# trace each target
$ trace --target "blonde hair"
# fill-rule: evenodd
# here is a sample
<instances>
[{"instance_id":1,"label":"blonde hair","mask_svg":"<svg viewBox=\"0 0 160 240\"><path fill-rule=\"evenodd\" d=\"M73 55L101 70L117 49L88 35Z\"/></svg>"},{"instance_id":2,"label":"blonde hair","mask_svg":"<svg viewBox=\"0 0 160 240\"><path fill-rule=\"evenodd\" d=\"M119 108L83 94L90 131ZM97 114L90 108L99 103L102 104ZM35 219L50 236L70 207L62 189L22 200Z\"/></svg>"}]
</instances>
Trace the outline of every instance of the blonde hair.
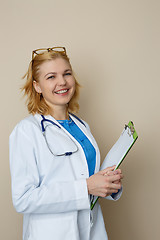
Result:
<instances>
[{"instance_id":1,"label":"blonde hair","mask_svg":"<svg viewBox=\"0 0 160 240\"><path fill-rule=\"evenodd\" d=\"M35 114L37 113L45 115L51 114L51 110L50 108L45 101L42 95L42 94L37 93L33 85L33 80L38 81L39 75L40 65L44 62L50 60L54 60L57 58L61 58L68 62L71 68L72 68L68 57L65 52L46 51L43 53L35 56L30 63L29 66L27 73L24 75L23 79L27 78L25 83L20 90L24 91L24 96L28 96L26 101L28 110L30 114ZM73 96L67 106L67 112L77 113L79 109L79 104L78 104L80 88L80 84L78 83L76 79L75 80L75 91Z\"/></svg>"}]
</instances>

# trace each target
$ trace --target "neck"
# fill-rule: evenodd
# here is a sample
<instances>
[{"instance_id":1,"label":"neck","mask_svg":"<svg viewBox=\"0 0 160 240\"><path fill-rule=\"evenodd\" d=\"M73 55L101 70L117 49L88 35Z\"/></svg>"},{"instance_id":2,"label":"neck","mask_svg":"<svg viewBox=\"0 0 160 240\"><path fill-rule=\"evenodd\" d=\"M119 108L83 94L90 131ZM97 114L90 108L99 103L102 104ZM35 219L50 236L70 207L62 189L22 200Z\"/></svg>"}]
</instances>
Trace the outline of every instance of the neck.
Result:
<instances>
[{"instance_id":1,"label":"neck","mask_svg":"<svg viewBox=\"0 0 160 240\"><path fill-rule=\"evenodd\" d=\"M69 117L68 112L66 107L64 108L55 108L54 106L54 110L51 112L51 116L55 118L57 120L62 120L69 119Z\"/></svg>"}]
</instances>

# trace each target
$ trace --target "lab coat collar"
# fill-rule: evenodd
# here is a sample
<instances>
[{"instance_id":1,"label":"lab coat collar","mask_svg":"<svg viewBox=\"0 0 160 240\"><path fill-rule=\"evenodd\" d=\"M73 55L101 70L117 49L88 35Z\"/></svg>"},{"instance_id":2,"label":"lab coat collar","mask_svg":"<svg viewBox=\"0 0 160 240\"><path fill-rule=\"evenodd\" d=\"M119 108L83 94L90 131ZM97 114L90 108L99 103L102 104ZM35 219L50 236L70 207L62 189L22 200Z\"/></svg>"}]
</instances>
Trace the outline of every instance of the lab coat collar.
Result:
<instances>
[{"instance_id":1,"label":"lab coat collar","mask_svg":"<svg viewBox=\"0 0 160 240\"><path fill-rule=\"evenodd\" d=\"M86 127L86 126L81 123L78 119L73 116L74 115L69 114L69 116L81 129L82 130L84 131ZM61 127L61 125L55 118L50 115L44 115L44 118L52 121L56 124ZM39 114L35 114L36 119L39 121L40 124L43 119L41 115ZM45 124L45 126L51 125L52 123L46 121Z\"/></svg>"},{"instance_id":2,"label":"lab coat collar","mask_svg":"<svg viewBox=\"0 0 160 240\"><path fill-rule=\"evenodd\" d=\"M69 116L77 125L84 133L88 138L95 148L96 150L96 159L97 157L96 161L95 172L98 172L100 165L100 155L98 147L96 142L87 126L86 125L85 127L86 123L85 121L85 125L82 124L78 119L73 116L74 115L69 114ZM67 130L63 128L61 124L54 118L50 115L44 115L45 118L52 121L66 132L66 134L68 134L73 140L74 141L78 144L76 139L74 139L74 137L70 135L70 134ZM39 114L35 114L35 117L39 123L40 129L41 127L41 122L43 119L41 115ZM45 127L52 124L52 123L45 121Z\"/></svg>"}]
</instances>

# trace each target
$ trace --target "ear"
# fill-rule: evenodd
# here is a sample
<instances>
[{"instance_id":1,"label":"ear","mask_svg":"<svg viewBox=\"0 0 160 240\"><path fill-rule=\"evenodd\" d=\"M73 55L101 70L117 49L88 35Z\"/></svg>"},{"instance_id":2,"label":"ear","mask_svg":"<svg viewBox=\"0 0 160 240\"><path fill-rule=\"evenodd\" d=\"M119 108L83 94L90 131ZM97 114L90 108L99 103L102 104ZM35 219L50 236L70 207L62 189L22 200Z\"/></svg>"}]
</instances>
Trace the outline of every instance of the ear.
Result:
<instances>
[{"instance_id":1,"label":"ear","mask_svg":"<svg viewBox=\"0 0 160 240\"><path fill-rule=\"evenodd\" d=\"M33 83L34 88L37 93L42 93L42 91L38 82L34 80Z\"/></svg>"}]
</instances>

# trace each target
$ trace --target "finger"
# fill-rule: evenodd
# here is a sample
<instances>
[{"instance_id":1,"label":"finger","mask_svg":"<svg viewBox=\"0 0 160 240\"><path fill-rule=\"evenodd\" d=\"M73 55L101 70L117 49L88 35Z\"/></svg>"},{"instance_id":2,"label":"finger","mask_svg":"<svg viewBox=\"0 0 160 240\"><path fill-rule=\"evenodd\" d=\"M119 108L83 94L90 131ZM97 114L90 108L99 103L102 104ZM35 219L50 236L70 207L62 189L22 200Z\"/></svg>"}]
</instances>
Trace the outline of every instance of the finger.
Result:
<instances>
[{"instance_id":1,"label":"finger","mask_svg":"<svg viewBox=\"0 0 160 240\"><path fill-rule=\"evenodd\" d=\"M112 182L115 183L118 184L116 183L121 183L122 181L121 182L122 179L118 180Z\"/></svg>"},{"instance_id":2,"label":"finger","mask_svg":"<svg viewBox=\"0 0 160 240\"><path fill-rule=\"evenodd\" d=\"M113 171L115 169L116 165L110 167L108 167L98 172L104 175L105 174L110 171Z\"/></svg>"},{"instance_id":3,"label":"finger","mask_svg":"<svg viewBox=\"0 0 160 240\"><path fill-rule=\"evenodd\" d=\"M124 175L122 174L120 174L122 180L124 177Z\"/></svg>"},{"instance_id":4,"label":"finger","mask_svg":"<svg viewBox=\"0 0 160 240\"><path fill-rule=\"evenodd\" d=\"M103 196L101 197L105 197L111 195L113 193L118 193L119 189L121 189L120 185L118 189L118 186L117 188L113 187L115 188L109 188L106 190L105 188L102 192L102 194Z\"/></svg>"},{"instance_id":5,"label":"finger","mask_svg":"<svg viewBox=\"0 0 160 240\"><path fill-rule=\"evenodd\" d=\"M116 165L111 166L104 169L107 171L111 171L115 169Z\"/></svg>"},{"instance_id":6,"label":"finger","mask_svg":"<svg viewBox=\"0 0 160 240\"><path fill-rule=\"evenodd\" d=\"M110 189L106 192L108 193L105 193L105 197L111 195L113 193L118 193L118 190L120 189Z\"/></svg>"},{"instance_id":7,"label":"finger","mask_svg":"<svg viewBox=\"0 0 160 240\"><path fill-rule=\"evenodd\" d=\"M120 175L120 179L112 182L113 183L117 184L122 182L120 181L125 177L122 175Z\"/></svg>"},{"instance_id":8,"label":"finger","mask_svg":"<svg viewBox=\"0 0 160 240\"><path fill-rule=\"evenodd\" d=\"M114 174L110 175L112 174L108 175L104 175L104 176L106 179L106 181L110 182L114 182L121 179L121 174L115 174L117 175Z\"/></svg>"},{"instance_id":9,"label":"finger","mask_svg":"<svg viewBox=\"0 0 160 240\"><path fill-rule=\"evenodd\" d=\"M114 174L121 174L122 173L121 169L118 169L112 172L116 173Z\"/></svg>"},{"instance_id":10,"label":"finger","mask_svg":"<svg viewBox=\"0 0 160 240\"><path fill-rule=\"evenodd\" d=\"M114 171L109 171L104 175L108 175L108 176L120 174L122 173L120 169L118 169Z\"/></svg>"},{"instance_id":11,"label":"finger","mask_svg":"<svg viewBox=\"0 0 160 240\"><path fill-rule=\"evenodd\" d=\"M108 189L105 188L100 191L102 197L104 197L111 195L113 193L117 193L119 189L117 188L106 188ZM104 196L102 196L102 195L103 195Z\"/></svg>"},{"instance_id":12,"label":"finger","mask_svg":"<svg viewBox=\"0 0 160 240\"><path fill-rule=\"evenodd\" d=\"M120 179L123 179L124 177L124 175L122 174L120 174Z\"/></svg>"},{"instance_id":13,"label":"finger","mask_svg":"<svg viewBox=\"0 0 160 240\"><path fill-rule=\"evenodd\" d=\"M122 171L121 169L118 169L113 172L120 173L121 175Z\"/></svg>"},{"instance_id":14,"label":"finger","mask_svg":"<svg viewBox=\"0 0 160 240\"><path fill-rule=\"evenodd\" d=\"M114 173L113 169L112 171L108 171L103 175L107 176L116 175L116 173Z\"/></svg>"},{"instance_id":15,"label":"finger","mask_svg":"<svg viewBox=\"0 0 160 240\"><path fill-rule=\"evenodd\" d=\"M112 183L116 184L119 184L120 182L120 180L115 181Z\"/></svg>"},{"instance_id":16,"label":"finger","mask_svg":"<svg viewBox=\"0 0 160 240\"><path fill-rule=\"evenodd\" d=\"M110 188L112 190L117 190L121 189L122 185L120 182L118 183L111 183Z\"/></svg>"}]
</instances>

